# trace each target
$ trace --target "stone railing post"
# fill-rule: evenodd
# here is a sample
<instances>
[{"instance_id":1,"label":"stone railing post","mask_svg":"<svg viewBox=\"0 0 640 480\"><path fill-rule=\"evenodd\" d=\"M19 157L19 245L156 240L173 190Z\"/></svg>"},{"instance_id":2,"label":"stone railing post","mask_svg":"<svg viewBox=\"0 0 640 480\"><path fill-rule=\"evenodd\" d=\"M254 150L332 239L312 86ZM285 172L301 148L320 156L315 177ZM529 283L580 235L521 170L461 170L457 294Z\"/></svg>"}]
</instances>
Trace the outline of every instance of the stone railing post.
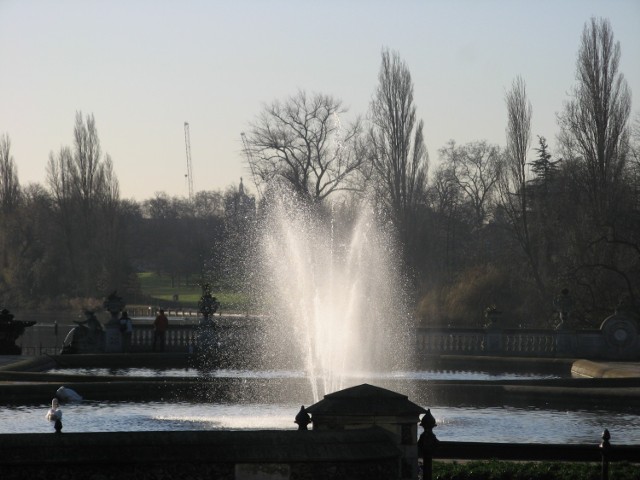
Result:
<instances>
[{"instance_id":1,"label":"stone railing post","mask_svg":"<svg viewBox=\"0 0 640 480\"><path fill-rule=\"evenodd\" d=\"M566 330L557 330L555 333L555 344L556 354L563 355L568 355L575 354L575 332Z\"/></svg>"},{"instance_id":2,"label":"stone railing post","mask_svg":"<svg viewBox=\"0 0 640 480\"><path fill-rule=\"evenodd\" d=\"M109 312L110 317L105 326L104 347L105 352L110 353L118 353L122 351L122 334L120 330L119 313L123 310L126 305L123 299L114 291L107 297L103 303L103 307Z\"/></svg>"},{"instance_id":3,"label":"stone railing post","mask_svg":"<svg viewBox=\"0 0 640 480\"><path fill-rule=\"evenodd\" d=\"M432 480L433 476L432 467L432 462L435 449L439 441L433 432L433 428L437 425L435 419L428 408L427 412L421 420L420 425L424 430L420 436L418 442L418 451L423 461L423 480Z\"/></svg>"},{"instance_id":4,"label":"stone railing post","mask_svg":"<svg viewBox=\"0 0 640 480\"><path fill-rule=\"evenodd\" d=\"M503 333L502 331L503 327L500 321L502 315L501 311L497 310L495 306L491 306L486 309L485 313L485 317L487 321L485 325L486 351L491 354L501 354L503 351Z\"/></svg>"},{"instance_id":5,"label":"stone railing post","mask_svg":"<svg viewBox=\"0 0 640 480\"><path fill-rule=\"evenodd\" d=\"M502 330L495 328L487 329L485 334L486 342L486 349L487 353L494 354L499 354L503 352L503 338L504 336Z\"/></svg>"},{"instance_id":6,"label":"stone railing post","mask_svg":"<svg viewBox=\"0 0 640 480\"><path fill-rule=\"evenodd\" d=\"M610 434L608 429L604 429L602 436L602 441L599 447L601 452L602 460L601 476L601 480L609 480L609 456L611 448L610 441Z\"/></svg>"}]
</instances>

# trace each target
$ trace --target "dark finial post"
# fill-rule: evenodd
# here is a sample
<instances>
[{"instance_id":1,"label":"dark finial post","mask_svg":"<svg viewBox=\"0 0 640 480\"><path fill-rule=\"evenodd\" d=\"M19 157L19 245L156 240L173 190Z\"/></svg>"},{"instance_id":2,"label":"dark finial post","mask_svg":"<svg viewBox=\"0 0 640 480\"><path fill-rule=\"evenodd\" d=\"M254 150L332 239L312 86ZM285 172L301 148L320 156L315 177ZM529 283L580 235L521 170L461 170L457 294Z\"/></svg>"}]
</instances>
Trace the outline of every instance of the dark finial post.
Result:
<instances>
[{"instance_id":1,"label":"dark finial post","mask_svg":"<svg viewBox=\"0 0 640 480\"><path fill-rule=\"evenodd\" d=\"M599 447L601 452L602 458L601 480L609 480L609 456L611 448L610 439L610 434L607 428L602 432L602 442Z\"/></svg>"},{"instance_id":2,"label":"dark finial post","mask_svg":"<svg viewBox=\"0 0 640 480\"><path fill-rule=\"evenodd\" d=\"M432 480L432 460L435 449L439 441L433 432L433 430L436 426L436 422L429 408L422 418L420 425L424 430L420 436L418 442L418 450L423 460L423 480Z\"/></svg>"},{"instance_id":3,"label":"dark finial post","mask_svg":"<svg viewBox=\"0 0 640 480\"><path fill-rule=\"evenodd\" d=\"M56 419L54 426L54 429L56 433L61 433L63 427L60 419Z\"/></svg>"},{"instance_id":4,"label":"dark finial post","mask_svg":"<svg viewBox=\"0 0 640 480\"><path fill-rule=\"evenodd\" d=\"M308 424L312 422L309 415L306 411L304 406L301 406L301 408L297 415L296 415L294 423L298 424L298 430L308 430Z\"/></svg>"}]
</instances>

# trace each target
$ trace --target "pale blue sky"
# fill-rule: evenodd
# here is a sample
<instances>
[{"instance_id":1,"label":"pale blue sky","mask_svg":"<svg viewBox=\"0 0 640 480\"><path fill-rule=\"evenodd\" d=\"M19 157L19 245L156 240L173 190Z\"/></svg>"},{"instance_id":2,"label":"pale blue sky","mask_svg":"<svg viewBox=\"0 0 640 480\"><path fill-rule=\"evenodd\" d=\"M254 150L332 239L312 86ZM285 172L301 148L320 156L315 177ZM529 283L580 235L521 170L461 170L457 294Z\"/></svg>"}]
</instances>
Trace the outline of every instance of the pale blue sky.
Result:
<instances>
[{"instance_id":1,"label":"pale blue sky","mask_svg":"<svg viewBox=\"0 0 640 480\"><path fill-rule=\"evenodd\" d=\"M184 121L190 122L194 189L223 189L245 177L245 185L252 186L242 153L241 134L265 104L295 93L298 89L334 95L350 108L350 114L366 114L377 80L381 48L397 50L409 66L413 78L418 116L425 120L425 137L433 166L437 161L438 151L450 138L460 143L481 139L504 145L506 118L504 95L517 75L524 77L533 109L533 135L545 135L553 148L557 131L556 116L574 83L576 58L582 29L591 16L608 18L622 49L621 68L634 94L633 113L640 112L640 0L519 0L379 1L228 0L224 1L93 0L0 0L0 132L9 134L21 184L44 182L49 153L71 144L76 110L95 116L103 150L111 155L123 197L142 200L161 190L171 195L187 195Z\"/></svg>"}]
</instances>

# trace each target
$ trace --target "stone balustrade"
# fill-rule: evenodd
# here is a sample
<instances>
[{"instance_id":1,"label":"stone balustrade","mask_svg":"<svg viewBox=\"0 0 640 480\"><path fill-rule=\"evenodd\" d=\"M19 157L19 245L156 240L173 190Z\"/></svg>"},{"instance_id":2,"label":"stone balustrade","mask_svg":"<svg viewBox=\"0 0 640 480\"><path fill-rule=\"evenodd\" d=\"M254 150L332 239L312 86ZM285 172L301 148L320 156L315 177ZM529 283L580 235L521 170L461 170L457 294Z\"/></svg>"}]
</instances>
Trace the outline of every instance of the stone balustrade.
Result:
<instances>
[{"instance_id":1,"label":"stone balustrade","mask_svg":"<svg viewBox=\"0 0 640 480\"><path fill-rule=\"evenodd\" d=\"M640 360L640 337L636 320L622 315L616 314L607 318L599 329L585 330L506 329L502 329L494 325L490 328L418 328L416 334L416 349L418 355L482 355L536 357L557 357L570 358L574 357L619 360Z\"/></svg>"},{"instance_id":2,"label":"stone balustrade","mask_svg":"<svg viewBox=\"0 0 640 480\"><path fill-rule=\"evenodd\" d=\"M165 335L165 346L164 350L168 352L191 352L196 348L198 341L198 333L197 326L191 325L182 325L178 326L170 326ZM152 351L154 338L154 328L150 325L148 326L137 326L133 329L131 345L132 352Z\"/></svg>"},{"instance_id":3,"label":"stone balustrade","mask_svg":"<svg viewBox=\"0 0 640 480\"><path fill-rule=\"evenodd\" d=\"M603 321L599 329L568 330L501 328L499 323L487 328L422 327L415 330L415 351L418 357L442 355L463 355L556 358L576 358L618 360L640 360L640 330L636 320L628 316L615 313ZM256 351L265 347L264 323L260 317L239 317L216 317L216 326L200 327L197 317L172 318L166 337L165 351L179 353L196 352L203 341L219 343L235 351ZM24 355L53 354L60 352L60 344L66 333L62 329L60 339L49 326L41 329L35 328L21 339L21 347ZM131 353L152 352L154 335L151 319L135 321L131 345Z\"/></svg>"}]
</instances>

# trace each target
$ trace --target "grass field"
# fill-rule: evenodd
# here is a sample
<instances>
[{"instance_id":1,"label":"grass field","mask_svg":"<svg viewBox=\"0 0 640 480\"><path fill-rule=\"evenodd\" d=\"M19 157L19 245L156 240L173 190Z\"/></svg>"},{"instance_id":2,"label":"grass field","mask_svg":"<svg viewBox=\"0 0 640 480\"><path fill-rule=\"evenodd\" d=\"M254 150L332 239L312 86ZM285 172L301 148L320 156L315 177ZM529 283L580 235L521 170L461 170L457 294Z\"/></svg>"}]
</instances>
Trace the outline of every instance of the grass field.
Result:
<instances>
[{"instance_id":1,"label":"grass field","mask_svg":"<svg viewBox=\"0 0 640 480\"><path fill-rule=\"evenodd\" d=\"M142 292L146 296L161 301L174 302L174 295L178 296L178 302L181 306L189 308L196 308L199 300L202 294L202 289L195 281L188 285L183 278L172 287L170 277L160 275L150 272L137 273ZM247 311L248 299L245 294L233 292L217 291L214 289L212 293L221 304L221 308L225 311Z\"/></svg>"}]
</instances>

